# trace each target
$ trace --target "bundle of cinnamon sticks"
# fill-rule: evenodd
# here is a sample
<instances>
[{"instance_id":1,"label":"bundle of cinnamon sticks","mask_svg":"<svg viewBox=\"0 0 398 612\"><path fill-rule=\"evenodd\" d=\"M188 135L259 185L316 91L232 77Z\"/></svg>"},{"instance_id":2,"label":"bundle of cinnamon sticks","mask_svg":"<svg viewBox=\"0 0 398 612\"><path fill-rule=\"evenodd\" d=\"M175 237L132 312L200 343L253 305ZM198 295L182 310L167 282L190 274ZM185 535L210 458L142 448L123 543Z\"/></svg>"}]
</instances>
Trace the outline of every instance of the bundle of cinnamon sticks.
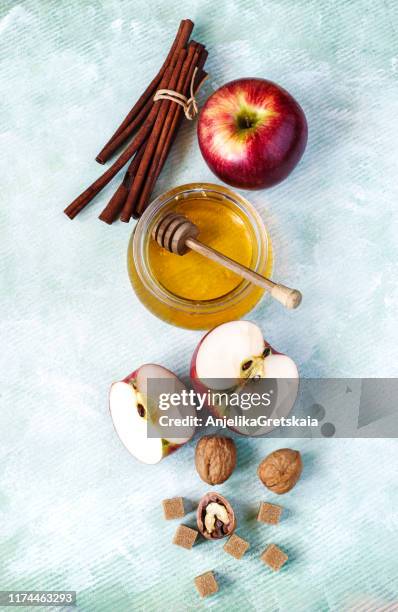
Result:
<instances>
[{"instance_id":1,"label":"bundle of cinnamon sticks","mask_svg":"<svg viewBox=\"0 0 398 612\"><path fill-rule=\"evenodd\" d=\"M189 41L194 25L192 21L187 19L181 22L174 41L164 62L159 71L96 158L99 163L104 164L124 145L128 144L111 166L64 210L65 214L72 219L102 190L126 163L130 162L121 184L99 217L103 221L111 225L117 218L128 223L131 217L138 218L147 207L156 181L164 165L184 115L184 108L172 100L167 99L153 100L156 92L164 89L176 92L188 98L191 91L196 91L207 75L203 69L208 55L205 47L193 40Z\"/></svg>"}]
</instances>

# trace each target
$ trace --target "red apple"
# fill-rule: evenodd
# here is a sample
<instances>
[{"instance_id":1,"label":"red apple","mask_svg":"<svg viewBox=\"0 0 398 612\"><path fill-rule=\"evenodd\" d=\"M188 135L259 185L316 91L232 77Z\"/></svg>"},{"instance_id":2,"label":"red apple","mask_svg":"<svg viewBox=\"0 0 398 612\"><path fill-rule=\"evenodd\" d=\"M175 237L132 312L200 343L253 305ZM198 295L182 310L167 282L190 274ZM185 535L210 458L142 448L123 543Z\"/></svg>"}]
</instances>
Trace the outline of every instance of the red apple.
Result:
<instances>
[{"instance_id":1,"label":"red apple","mask_svg":"<svg viewBox=\"0 0 398 612\"><path fill-rule=\"evenodd\" d=\"M266 416L274 418L287 417L294 405L298 390L298 371L295 363L291 358L276 351L266 342L259 327L250 321L232 321L217 326L202 338L192 357L190 375L193 386L197 393L208 395L208 391L219 396L234 393L261 393L272 388L273 400L270 410L262 405L251 405L248 411L233 408L224 401L217 403L207 402L207 407L216 418L232 417L242 413L251 418ZM272 425L256 428L235 426L229 427L242 435L258 436L266 434L273 429ZM269 379L266 384L260 379Z\"/></svg>"},{"instance_id":2,"label":"red apple","mask_svg":"<svg viewBox=\"0 0 398 612\"><path fill-rule=\"evenodd\" d=\"M268 80L257 78L244 78L227 83L210 96L201 111L198 123L198 140L203 157L216 176L226 183L241 189L257 189L269 187L277 184L288 176L302 157L307 141L307 123L303 110L291 95L280 86Z\"/></svg>"},{"instance_id":3,"label":"red apple","mask_svg":"<svg viewBox=\"0 0 398 612\"><path fill-rule=\"evenodd\" d=\"M112 384L110 392L110 412L114 427L120 439L129 452L137 459L143 463L154 464L175 451L191 439L194 433L194 428L187 428L185 437L179 438L164 437L158 423L159 415L158 407L159 397L149 396L148 380L164 380L169 392L181 393L185 386L173 372L157 364L145 364L121 381ZM178 409L173 407L167 412L171 417L195 415L195 407L190 407L186 410L184 415L180 415ZM159 429L159 435L155 437L148 436L148 422L150 418L152 429Z\"/></svg>"}]
</instances>

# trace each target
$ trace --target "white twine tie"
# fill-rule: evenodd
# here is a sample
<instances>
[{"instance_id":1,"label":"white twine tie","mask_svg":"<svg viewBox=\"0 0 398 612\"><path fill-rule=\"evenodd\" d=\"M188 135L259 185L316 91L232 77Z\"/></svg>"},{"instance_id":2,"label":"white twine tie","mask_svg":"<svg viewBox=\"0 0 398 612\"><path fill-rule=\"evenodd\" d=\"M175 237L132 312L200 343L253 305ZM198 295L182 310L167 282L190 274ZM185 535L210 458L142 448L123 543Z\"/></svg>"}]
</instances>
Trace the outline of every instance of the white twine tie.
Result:
<instances>
[{"instance_id":1,"label":"white twine tie","mask_svg":"<svg viewBox=\"0 0 398 612\"><path fill-rule=\"evenodd\" d=\"M195 67L190 84L190 97L188 98L184 95L176 91L168 89L161 89L157 90L153 99L154 101L163 100L169 100L177 103L183 108L185 116L188 120L193 120L199 111L195 97L194 88L195 79L199 67ZM197 93L205 80L204 78L197 89Z\"/></svg>"}]
</instances>

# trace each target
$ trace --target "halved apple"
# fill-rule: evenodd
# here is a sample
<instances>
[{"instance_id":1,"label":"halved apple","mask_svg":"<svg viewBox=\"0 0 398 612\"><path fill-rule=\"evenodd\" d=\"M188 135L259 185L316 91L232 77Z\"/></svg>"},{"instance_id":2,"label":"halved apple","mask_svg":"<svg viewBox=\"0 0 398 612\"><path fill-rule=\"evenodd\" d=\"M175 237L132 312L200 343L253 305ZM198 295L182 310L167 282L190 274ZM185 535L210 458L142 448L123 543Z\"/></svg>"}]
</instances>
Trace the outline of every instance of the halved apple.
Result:
<instances>
[{"instance_id":1,"label":"halved apple","mask_svg":"<svg viewBox=\"0 0 398 612\"><path fill-rule=\"evenodd\" d=\"M112 384L110 392L110 413L116 432L124 445L133 456L140 461L147 464L155 464L178 449L188 441L194 435L194 428L184 428L185 435L181 438L166 437L162 433L162 429L159 424L159 393L163 392L162 385L163 381L168 393L180 393L185 387L181 380L171 371L157 364L145 364L121 381ZM171 406L167 413L169 417L176 417L181 416L178 408ZM187 407L183 416L194 415L195 411L194 407ZM154 388L149 388L148 380L156 381ZM150 426L150 435L148 435L148 426Z\"/></svg>"},{"instance_id":2,"label":"halved apple","mask_svg":"<svg viewBox=\"0 0 398 612\"><path fill-rule=\"evenodd\" d=\"M265 340L259 326L247 321L232 321L221 325L208 332L200 342L194 353L191 364L191 378L193 386L198 393L214 392L218 397L233 393L250 395L257 392L268 393L273 400L267 408L263 404L256 406L250 406L247 411L232 407L229 401L207 402L209 410L217 417L236 417L240 414L256 419L260 416L266 416L273 419L279 419L288 415L292 409L297 396L299 375L296 365L291 358L274 350ZM273 426L258 427L254 429L234 424L231 429L243 435L263 435L272 430ZM268 379L266 384L263 379Z\"/></svg>"}]
</instances>

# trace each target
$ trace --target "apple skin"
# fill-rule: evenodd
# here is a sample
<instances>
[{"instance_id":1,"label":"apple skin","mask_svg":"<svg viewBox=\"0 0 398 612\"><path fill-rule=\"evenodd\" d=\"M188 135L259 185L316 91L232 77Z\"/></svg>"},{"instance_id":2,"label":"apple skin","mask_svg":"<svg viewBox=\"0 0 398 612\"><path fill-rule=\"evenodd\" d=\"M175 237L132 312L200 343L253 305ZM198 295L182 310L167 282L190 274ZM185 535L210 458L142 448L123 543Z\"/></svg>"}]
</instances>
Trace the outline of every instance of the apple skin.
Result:
<instances>
[{"instance_id":1,"label":"apple skin","mask_svg":"<svg viewBox=\"0 0 398 612\"><path fill-rule=\"evenodd\" d=\"M234 187L245 189L259 189L271 187L285 179L293 170L303 155L307 143L308 129L305 115L301 107L289 93L278 85L268 80L257 78L244 78L229 82L217 90L210 96L201 110L198 122L198 140L201 152L210 169L222 181Z\"/></svg>"}]
</instances>

